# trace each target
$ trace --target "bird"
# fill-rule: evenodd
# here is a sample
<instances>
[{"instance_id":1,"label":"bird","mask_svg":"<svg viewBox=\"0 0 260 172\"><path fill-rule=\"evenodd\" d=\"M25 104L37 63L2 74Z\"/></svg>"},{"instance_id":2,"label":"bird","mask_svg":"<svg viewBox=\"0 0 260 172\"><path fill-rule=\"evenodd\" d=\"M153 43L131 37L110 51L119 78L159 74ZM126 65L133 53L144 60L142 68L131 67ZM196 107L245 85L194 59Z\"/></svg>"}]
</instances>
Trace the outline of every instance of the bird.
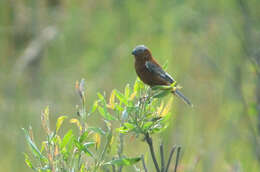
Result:
<instances>
[{"instance_id":1,"label":"bird","mask_svg":"<svg viewBox=\"0 0 260 172\"><path fill-rule=\"evenodd\" d=\"M176 82L168 73L164 71L158 62L154 59L150 50L144 45L138 45L133 49L132 54L135 58L135 70L140 80L151 87L165 85L169 86L174 83L176 83ZM186 97L183 94L179 89L177 86L172 92L175 95L188 105L193 106L190 100Z\"/></svg>"}]
</instances>

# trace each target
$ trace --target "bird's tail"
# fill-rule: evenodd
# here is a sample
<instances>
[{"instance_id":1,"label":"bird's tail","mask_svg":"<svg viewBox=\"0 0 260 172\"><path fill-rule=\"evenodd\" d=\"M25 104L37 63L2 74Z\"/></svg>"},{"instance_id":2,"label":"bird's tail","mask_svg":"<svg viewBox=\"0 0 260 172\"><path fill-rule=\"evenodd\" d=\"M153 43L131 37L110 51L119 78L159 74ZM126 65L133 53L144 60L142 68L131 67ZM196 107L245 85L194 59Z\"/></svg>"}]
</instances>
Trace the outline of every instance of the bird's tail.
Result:
<instances>
[{"instance_id":1,"label":"bird's tail","mask_svg":"<svg viewBox=\"0 0 260 172\"><path fill-rule=\"evenodd\" d=\"M174 91L172 92L179 97L183 102L192 107L193 107L193 105L189 99L183 95L181 91L177 89Z\"/></svg>"}]
</instances>

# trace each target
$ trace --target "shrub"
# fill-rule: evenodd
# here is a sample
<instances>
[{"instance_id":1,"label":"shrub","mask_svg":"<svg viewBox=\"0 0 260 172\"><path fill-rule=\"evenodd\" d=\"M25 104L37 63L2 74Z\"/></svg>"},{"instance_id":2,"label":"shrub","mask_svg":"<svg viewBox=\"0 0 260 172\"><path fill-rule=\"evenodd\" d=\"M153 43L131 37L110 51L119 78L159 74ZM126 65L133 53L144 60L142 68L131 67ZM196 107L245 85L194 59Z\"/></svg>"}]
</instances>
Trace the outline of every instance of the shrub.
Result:
<instances>
[{"instance_id":1,"label":"shrub","mask_svg":"<svg viewBox=\"0 0 260 172\"><path fill-rule=\"evenodd\" d=\"M173 95L165 105L163 97L171 93L174 86L158 86L151 89L144 85L141 81L137 79L133 87L126 85L123 93L115 89L111 93L108 99L103 94L97 93L98 98L93 104L90 109L86 109L86 95L84 87L84 80L82 79L80 83L76 81L76 89L80 97L81 105L76 107L77 113L77 117L70 118L67 116L60 116L57 120L55 129L51 129L49 123L49 110L48 106L41 115L42 126L47 136L45 141L43 141L40 149L35 143L31 126L28 130L23 129L31 152L30 155L25 153L25 161L28 167L36 171L95 171L122 171L124 166L132 166L135 171L148 171L142 154L136 157L128 157L124 152L125 137L129 137L130 133L136 137L141 137L148 145L156 172L167 172L173 155L177 147L177 156L174 170L177 170L180 148L175 146L171 150L167 163L165 162L163 144L160 145L160 158L161 162L159 166L154 150L153 141L151 135L162 132L169 125L170 109L172 103ZM71 128L63 135L59 134L59 130L65 120L69 120L71 123L76 125L79 132L75 135ZM100 114L104 123L104 127L94 126L90 126L88 119L90 116L97 113ZM116 146L117 151L112 152L111 149ZM137 164L140 160L142 163Z\"/></svg>"}]
</instances>

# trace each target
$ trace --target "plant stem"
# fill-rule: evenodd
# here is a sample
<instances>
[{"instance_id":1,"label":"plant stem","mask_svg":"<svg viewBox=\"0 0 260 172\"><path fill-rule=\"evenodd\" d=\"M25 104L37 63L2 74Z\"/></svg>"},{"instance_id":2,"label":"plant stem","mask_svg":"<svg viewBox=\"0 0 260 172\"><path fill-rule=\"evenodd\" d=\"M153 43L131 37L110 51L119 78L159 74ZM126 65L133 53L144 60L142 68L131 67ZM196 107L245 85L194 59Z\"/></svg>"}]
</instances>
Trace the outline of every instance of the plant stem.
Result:
<instances>
[{"instance_id":1,"label":"plant stem","mask_svg":"<svg viewBox=\"0 0 260 172\"><path fill-rule=\"evenodd\" d=\"M157 162L153 146L152 139L149 135L149 133L146 133L145 135L145 139L147 143L149 146L150 151L152 158L154 164L157 172L160 172L159 166Z\"/></svg>"},{"instance_id":2,"label":"plant stem","mask_svg":"<svg viewBox=\"0 0 260 172\"><path fill-rule=\"evenodd\" d=\"M177 149L176 161L175 165L174 172L177 172L178 163L180 154L181 147L179 146Z\"/></svg>"},{"instance_id":3,"label":"plant stem","mask_svg":"<svg viewBox=\"0 0 260 172\"><path fill-rule=\"evenodd\" d=\"M123 137L124 137L122 133L120 133L119 136L119 141L120 141L119 145L118 154L119 158L122 158L123 148L124 144L123 146L124 143L123 140L124 142ZM122 164L120 167L119 165L119 170L117 171L121 172L123 167Z\"/></svg>"},{"instance_id":4,"label":"plant stem","mask_svg":"<svg viewBox=\"0 0 260 172\"><path fill-rule=\"evenodd\" d=\"M141 155L142 164L145 172L148 172L144 159L144 155Z\"/></svg>"},{"instance_id":5,"label":"plant stem","mask_svg":"<svg viewBox=\"0 0 260 172\"><path fill-rule=\"evenodd\" d=\"M164 156L163 144L160 145L160 149L161 163L161 172L164 172L165 169Z\"/></svg>"},{"instance_id":6,"label":"plant stem","mask_svg":"<svg viewBox=\"0 0 260 172\"><path fill-rule=\"evenodd\" d=\"M172 146L174 147L171 149L170 155L168 159L168 161L165 172L168 172L169 167L171 162L171 160L176 148L176 146Z\"/></svg>"}]
</instances>

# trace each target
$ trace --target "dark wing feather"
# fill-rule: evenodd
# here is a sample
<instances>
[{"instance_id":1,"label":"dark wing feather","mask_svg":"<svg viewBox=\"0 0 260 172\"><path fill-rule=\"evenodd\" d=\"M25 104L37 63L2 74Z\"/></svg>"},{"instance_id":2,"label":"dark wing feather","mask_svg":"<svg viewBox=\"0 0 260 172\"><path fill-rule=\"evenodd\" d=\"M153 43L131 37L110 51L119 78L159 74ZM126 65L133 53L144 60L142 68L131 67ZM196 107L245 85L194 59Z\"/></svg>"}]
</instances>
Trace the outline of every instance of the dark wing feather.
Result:
<instances>
[{"instance_id":1,"label":"dark wing feather","mask_svg":"<svg viewBox=\"0 0 260 172\"><path fill-rule=\"evenodd\" d=\"M175 82L175 80L167 73L158 65L150 61L146 61L145 64L146 67L150 72L155 74L159 76L163 79L171 83Z\"/></svg>"}]
</instances>

